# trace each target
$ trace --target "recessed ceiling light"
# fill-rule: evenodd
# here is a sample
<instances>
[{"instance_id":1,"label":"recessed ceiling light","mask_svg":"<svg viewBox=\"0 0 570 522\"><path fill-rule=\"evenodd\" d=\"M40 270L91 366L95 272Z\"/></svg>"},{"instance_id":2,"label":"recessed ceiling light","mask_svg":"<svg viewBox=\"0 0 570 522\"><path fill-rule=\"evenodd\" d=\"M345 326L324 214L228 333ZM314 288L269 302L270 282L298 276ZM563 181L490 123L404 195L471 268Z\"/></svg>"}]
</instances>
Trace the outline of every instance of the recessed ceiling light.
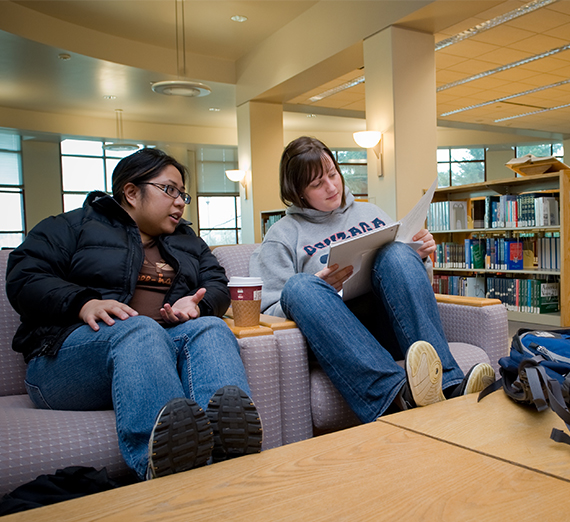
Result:
<instances>
[{"instance_id":1,"label":"recessed ceiling light","mask_svg":"<svg viewBox=\"0 0 570 522\"><path fill-rule=\"evenodd\" d=\"M231 20L237 22L244 22L248 20L248 18L244 16L239 15L235 15L231 17Z\"/></svg>"},{"instance_id":2,"label":"recessed ceiling light","mask_svg":"<svg viewBox=\"0 0 570 522\"><path fill-rule=\"evenodd\" d=\"M210 106L209 111L214 112L219 112L222 110L219 108L215 107L211 107Z\"/></svg>"},{"instance_id":3,"label":"recessed ceiling light","mask_svg":"<svg viewBox=\"0 0 570 522\"><path fill-rule=\"evenodd\" d=\"M112 100L116 99L116 96L114 95L104 95L103 98L107 100Z\"/></svg>"},{"instance_id":4,"label":"recessed ceiling light","mask_svg":"<svg viewBox=\"0 0 570 522\"><path fill-rule=\"evenodd\" d=\"M318 117L316 115L311 113L312 114L307 114L306 117L309 118L314 118Z\"/></svg>"},{"instance_id":5,"label":"recessed ceiling light","mask_svg":"<svg viewBox=\"0 0 570 522\"><path fill-rule=\"evenodd\" d=\"M58 58L61 60L66 61L70 60L71 56L69 54L65 53L62 53L58 55Z\"/></svg>"}]
</instances>

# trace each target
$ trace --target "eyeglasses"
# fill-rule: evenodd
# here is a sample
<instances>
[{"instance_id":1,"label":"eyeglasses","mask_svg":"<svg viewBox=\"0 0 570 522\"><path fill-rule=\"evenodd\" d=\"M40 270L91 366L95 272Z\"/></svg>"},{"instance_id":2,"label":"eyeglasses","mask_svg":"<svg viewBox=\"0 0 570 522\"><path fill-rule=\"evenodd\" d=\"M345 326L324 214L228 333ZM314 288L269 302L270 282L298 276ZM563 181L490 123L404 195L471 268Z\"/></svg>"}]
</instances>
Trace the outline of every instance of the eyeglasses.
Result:
<instances>
[{"instance_id":1,"label":"eyeglasses","mask_svg":"<svg viewBox=\"0 0 570 522\"><path fill-rule=\"evenodd\" d=\"M188 194L179 190L177 187L171 185L165 184L159 184L150 182L142 183L143 184L152 185L158 188L171 198L175 199L180 196L185 204L188 205L191 201L191 196Z\"/></svg>"}]
</instances>

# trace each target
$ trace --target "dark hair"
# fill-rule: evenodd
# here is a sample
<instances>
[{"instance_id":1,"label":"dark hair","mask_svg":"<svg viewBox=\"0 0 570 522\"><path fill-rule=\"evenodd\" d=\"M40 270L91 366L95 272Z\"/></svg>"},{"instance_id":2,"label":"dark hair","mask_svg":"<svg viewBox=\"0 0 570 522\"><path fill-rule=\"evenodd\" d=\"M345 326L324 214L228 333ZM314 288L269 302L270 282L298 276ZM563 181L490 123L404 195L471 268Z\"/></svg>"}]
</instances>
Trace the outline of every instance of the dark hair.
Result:
<instances>
[{"instance_id":1,"label":"dark hair","mask_svg":"<svg viewBox=\"0 0 570 522\"><path fill-rule=\"evenodd\" d=\"M341 206L345 206L346 200L344 189L345 183L339 165L330 149L318 139L304 136L294 140L288 144L282 155L280 165L280 198L286 206L294 205L300 208L312 208L302 196L308 185L315 179L320 178L323 174L323 159L325 155L331 159L342 180L342 193Z\"/></svg>"},{"instance_id":2,"label":"dark hair","mask_svg":"<svg viewBox=\"0 0 570 522\"><path fill-rule=\"evenodd\" d=\"M186 167L161 150L157 149L146 148L138 151L122 159L116 166L113 172L112 179L112 184L113 198L121 204L124 200L124 188L127 183L132 183L137 186L142 185L141 189L144 193L146 188L144 184L158 176L163 169L170 165L174 166L181 174L183 184L185 184L186 174Z\"/></svg>"}]
</instances>

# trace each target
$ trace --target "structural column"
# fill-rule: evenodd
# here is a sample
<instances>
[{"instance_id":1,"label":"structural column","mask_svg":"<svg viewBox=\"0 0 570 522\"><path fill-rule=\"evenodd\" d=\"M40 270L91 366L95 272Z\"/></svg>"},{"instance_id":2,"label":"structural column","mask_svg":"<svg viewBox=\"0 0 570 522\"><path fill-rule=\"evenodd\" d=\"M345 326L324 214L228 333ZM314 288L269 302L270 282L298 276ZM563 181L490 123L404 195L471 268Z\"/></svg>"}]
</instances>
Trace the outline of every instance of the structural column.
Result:
<instances>
[{"instance_id":1,"label":"structural column","mask_svg":"<svg viewBox=\"0 0 570 522\"><path fill-rule=\"evenodd\" d=\"M366 84L366 114L367 130L377 130L383 133L382 159L380 165L373 150L368 150L368 192L373 201L395 219L403 218L434 180L437 175L437 123L434 36L397 27L390 27L364 40L364 57Z\"/></svg>"},{"instance_id":2,"label":"structural column","mask_svg":"<svg viewBox=\"0 0 570 522\"><path fill-rule=\"evenodd\" d=\"M260 215L261 211L281 209L283 205L279 197L279 161L284 148L283 137L283 105L251 101L237 107L238 150L239 168L246 171L245 189L240 187L242 239L243 244L261 242L261 230Z\"/></svg>"}]
</instances>

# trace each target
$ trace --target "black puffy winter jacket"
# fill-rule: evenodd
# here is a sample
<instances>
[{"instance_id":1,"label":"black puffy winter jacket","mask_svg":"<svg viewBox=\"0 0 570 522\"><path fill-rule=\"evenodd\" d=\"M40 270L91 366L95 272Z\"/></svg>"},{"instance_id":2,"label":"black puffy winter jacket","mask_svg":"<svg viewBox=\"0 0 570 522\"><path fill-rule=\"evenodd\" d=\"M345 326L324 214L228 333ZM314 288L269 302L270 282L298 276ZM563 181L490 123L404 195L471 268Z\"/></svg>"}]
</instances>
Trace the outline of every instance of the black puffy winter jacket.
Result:
<instances>
[{"instance_id":1,"label":"black puffy winter jacket","mask_svg":"<svg viewBox=\"0 0 570 522\"><path fill-rule=\"evenodd\" d=\"M46 219L33 228L21 245L9 255L5 288L11 304L20 315L21 324L13 340L13 350L23 353L26 362L38 355L55 355L68 334L84 323L79 320L79 311L85 303L92 299L112 299L128 304L133 295L140 270L144 260L144 251L138 228L127 212L111 197L101 192L90 193L82 208ZM160 236L157 242L164 260L175 269L176 275L163 302L171 304L203 287L208 291L199 304L201 316L209 315L222 316L231 302L225 272L202 239L185 222L178 225L173 234Z\"/></svg>"}]
</instances>

